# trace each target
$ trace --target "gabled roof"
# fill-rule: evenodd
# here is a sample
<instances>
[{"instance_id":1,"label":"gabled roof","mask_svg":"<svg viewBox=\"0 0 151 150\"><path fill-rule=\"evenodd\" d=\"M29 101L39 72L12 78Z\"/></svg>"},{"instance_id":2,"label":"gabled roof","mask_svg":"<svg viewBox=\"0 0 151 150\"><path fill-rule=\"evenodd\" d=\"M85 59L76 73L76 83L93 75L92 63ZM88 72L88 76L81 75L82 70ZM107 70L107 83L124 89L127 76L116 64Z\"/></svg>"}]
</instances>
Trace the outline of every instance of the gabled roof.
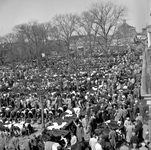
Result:
<instances>
[{"instance_id":1,"label":"gabled roof","mask_svg":"<svg viewBox=\"0 0 151 150\"><path fill-rule=\"evenodd\" d=\"M126 23L126 20L124 20L122 24L118 26L117 30L115 32L114 36L115 40L116 38L120 39L118 38L123 38L123 34L125 38L126 37L132 37L136 36L137 33L135 27L131 26Z\"/></svg>"},{"instance_id":2,"label":"gabled roof","mask_svg":"<svg viewBox=\"0 0 151 150\"><path fill-rule=\"evenodd\" d=\"M125 19L121 25L119 25L118 30L121 30L126 28L127 29L134 29L135 31L135 27L131 26L125 22L127 21Z\"/></svg>"},{"instance_id":3,"label":"gabled roof","mask_svg":"<svg viewBox=\"0 0 151 150\"><path fill-rule=\"evenodd\" d=\"M126 23L124 23L118 27L118 30L125 30L123 29L131 30L135 30L135 27L131 26Z\"/></svg>"}]
</instances>

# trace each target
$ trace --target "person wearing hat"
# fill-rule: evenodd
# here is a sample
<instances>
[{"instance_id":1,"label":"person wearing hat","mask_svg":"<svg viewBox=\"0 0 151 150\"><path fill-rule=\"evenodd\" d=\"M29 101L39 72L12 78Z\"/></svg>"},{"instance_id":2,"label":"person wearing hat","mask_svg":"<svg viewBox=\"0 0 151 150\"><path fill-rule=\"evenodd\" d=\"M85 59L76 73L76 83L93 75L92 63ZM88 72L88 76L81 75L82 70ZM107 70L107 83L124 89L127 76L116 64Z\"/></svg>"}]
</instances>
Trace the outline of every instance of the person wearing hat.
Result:
<instances>
[{"instance_id":1,"label":"person wearing hat","mask_svg":"<svg viewBox=\"0 0 151 150\"><path fill-rule=\"evenodd\" d=\"M136 120L135 131L136 135L138 136L139 140L143 140L143 125L141 121L139 119L137 122Z\"/></svg>"},{"instance_id":2,"label":"person wearing hat","mask_svg":"<svg viewBox=\"0 0 151 150\"><path fill-rule=\"evenodd\" d=\"M139 139L138 138L135 132L132 132L132 136L130 140L130 146L134 148L135 144L137 147Z\"/></svg>"},{"instance_id":3,"label":"person wearing hat","mask_svg":"<svg viewBox=\"0 0 151 150\"><path fill-rule=\"evenodd\" d=\"M112 129L114 128L110 127L109 138L110 143L112 148L115 150L116 150L116 137L117 139L116 132Z\"/></svg>"},{"instance_id":4,"label":"person wearing hat","mask_svg":"<svg viewBox=\"0 0 151 150\"><path fill-rule=\"evenodd\" d=\"M121 119L123 110L122 107L122 105L120 105L118 110L117 111L115 118L115 121L119 121Z\"/></svg>"},{"instance_id":5,"label":"person wearing hat","mask_svg":"<svg viewBox=\"0 0 151 150\"><path fill-rule=\"evenodd\" d=\"M127 109L128 115L126 116L130 117L131 121L132 120L135 118L134 115L132 107L131 108L130 104L127 105Z\"/></svg>"},{"instance_id":6,"label":"person wearing hat","mask_svg":"<svg viewBox=\"0 0 151 150\"><path fill-rule=\"evenodd\" d=\"M123 142L122 147L121 145L120 150L129 150L129 147L128 147L126 142Z\"/></svg>"},{"instance_id":7,"label":"person wearing hat","mask_svg":"<svg viewBox=\"0 0 151 150\"><path fill-rule=\"evenodd\" d=\"M124 122L124 127L127 128L127 127L130 123L130 118L128 116Z\"/></svg>"},{"instance_id":8,"label":"person wearing hat","mask_svg":"<svg viewBox=\"0 0 151 150\"><path fill-rule=\"evenodd\" d=\"M126 108L126 105L123 105L122 116L124 120L125 120L128 114L128 112Z\"/></svg>"},{"instance_id":9,"label":"person wearing hat","mask_svg":"<svg viewBox=\"0 0 151 150\"><path fill-rule=\"evenodd\" d=\"M129 123L126 127L126 139L127 143L131 143L130 142L132 136L132 132L135 127L130 120Z\"/></svg>"}]
</instances>

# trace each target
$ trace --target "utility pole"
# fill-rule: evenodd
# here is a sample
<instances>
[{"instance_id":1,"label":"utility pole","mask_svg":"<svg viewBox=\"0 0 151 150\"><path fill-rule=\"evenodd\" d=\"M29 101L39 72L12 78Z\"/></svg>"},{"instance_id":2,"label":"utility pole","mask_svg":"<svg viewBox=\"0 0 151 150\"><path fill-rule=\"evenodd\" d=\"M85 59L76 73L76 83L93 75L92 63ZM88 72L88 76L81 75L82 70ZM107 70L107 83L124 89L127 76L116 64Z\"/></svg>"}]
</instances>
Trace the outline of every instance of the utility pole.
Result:
<instances>
[{"instance_id":1,"label":"utility pole","mask_svg":"<svg viewBox=\"0 0 151 150\"><path fill-rule=\"evenodd\" d=\"M39 93L39 97L41 108L41 117L42 125L42 129L46 128L45 127L44 116L44 108L42 96L45 92L43 90L45 89L40 89ZM37 65L40 72L41 74L43 64L41 64L41 61L39 57L38 58ZM42 80L40 80L39 88L41 88L42 87L41 82L42 84ZM42 58L45 58L45 54L43 52L41 55Z\"/></svg>"},{"instance_id":2,"label":"utility pole","mask_svg":"<svg viewBox=\"0 0 151 150\"><path fill-rule=\"evenodd\" d=\"M42 98L42 92L40 92L40 97L41 109L41 115L42 125L42 129L46 128L45 127L44 116L44 108Z\"/></svg>"}]
</instances>

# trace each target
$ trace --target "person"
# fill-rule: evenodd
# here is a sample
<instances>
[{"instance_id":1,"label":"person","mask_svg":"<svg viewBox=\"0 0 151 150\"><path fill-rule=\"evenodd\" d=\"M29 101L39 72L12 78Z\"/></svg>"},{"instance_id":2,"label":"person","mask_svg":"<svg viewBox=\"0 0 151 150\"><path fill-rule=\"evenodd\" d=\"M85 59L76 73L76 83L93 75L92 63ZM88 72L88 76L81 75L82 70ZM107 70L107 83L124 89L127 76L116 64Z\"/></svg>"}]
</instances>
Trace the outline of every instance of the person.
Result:
<instances>
[{"instance_id":1,"label":"person","mask_svg":"<svg viewBox=\"0 0 151 150\"><path fill-rule=\"evenodd\" d=\"M135 132L139 140L139 142L142 142L143 140L143 125L141 121L139 119L137 122L136 120L135 131Z\"/></svg>"},{"instance_id":2,"label":"person","mask_svg":"<svg viewBox=\"0 0 151 150\"><path fill-rule=\"evenodd\" d=\"M141 143L141 148L140 146L139 150L147 150L149 149L145 147L145 143Z\"/></svg>"},{"instance_id":3,"label":"person","mask_svg":"<svg viewBox=\"0 0 151 150\"><path fill-rule=\"evenodd\" d=\"M88 116L86 114L85 116L82 120L82 123L84 135L84 139L87 140L87 136L88 128Z\"/></svg>"},{"instance_id":4,"label":"person","mask_svg":"<svg viewBox=\"0 0 151 150\"><path fill-rule=\"evenodd\" d=\"M139 114L141 113L137 113L136 121L141 121L143 124L143 117Z\"/></svg>"},{"instance_id":5,"label":"person","mask_svg":"<svg viewBox=\"0 0 151 150\"><path fill-rule=\"evenodd\" d=\"M85 116L82 120L82 125L84 129L85 130L86 130L88 123L88 116L86 114Z\"/></svg>"},{"instance_id":6,"label":"person","mask_svg":"<svg viewBox=\"0 0 151 150\"><path fill-rule=\"evenodd\" d=\"M70 142L71 146L77 143L77 138L73 133L72 131L71 133L71 138Z\"/></svg>"},{"instance_id":7,"label":"person","mask_svg":"<svg viewBox=\"0 0 151 150\"><path fill-rule=\"evenodd\" d=\"M126 144L126 142L124 142L122 146L121 145L120 150L129 150L129 148Z\"/></svg>"},{"instance_id":8,"label":"person","mask_svg":"<svg viewBox=\"0 0 151 150\"><path fill-rule=\"evenodd\" d=\"M143 139L146 140L149 129L149 128L146 122L143 124ZM146 135L146 133L147 133L147 134Z\"/></svg>"},{"instance_id":9,"label":"person","mask_svg":"<svg viewBox=\"0 0 151 150\"><path fill-rule=\"evenodd\" d=\"M19 150L20 146L19 148L19 138L13 137L11 143L12 141L12 145L14 149Z\"/></svg>"},{"instance_id":10,"label":"person","mask_svg":"<svg viewBox=\"0 0 151 150\"><path fill-rule=\"evenodd\" d=\"M130 141L130 145L133 146L136 144L137 147L138 143L138 137L137 137L135 132L132 132L132 136Z\"/></svg>"},{"instance_id":11,"label":"person","mask_svg":"<svg viewBox=\"0 0 151 150\"><path fill-rule=\"evenodd\" d=\"M134 126L130 121L130 123L126 128L126 140L129 144L132 136L132 132L134 128Z\"/></svg>"},{"instance_id":12,"label":"person","mask_svg":"<svg viewBox=\"0 0 151 150\"><path fill-rule=\"evenodd\" d=\"M75 121L74 123L76 126L76 134L77 140L78 142L82 142L83 140L83 129L82 125L78 120L78 124L77 125Z\"/></svg>"},{"instance_id":13,"label":"person","mask_svg":"<svg viewBox=\"0 0 151 150\"><path fill-rule=\"evenodd\" d=\"M100 143L102 147L103 150L105 149L106 143L105 138L104 138L102 133L99 137Z\"/></svg>"},{"instance_id":14,"label":"person","mask_svg":"<svg viewBox=\"0 0 151 150\"><path fill-rule=\"evenodd\" d=\"M133 142L131 150L138 150L137 145L138 144L134 143Z\"/></svg>"},{"instance_id":15,"label":"person","mask_svg":"<svg viewBox=\"0 0 151 150\"><path fill-rule=\"evenodd\" d=\"M115 117L115 121L119 121L121 119L123 111L122 106L123 105L120 105L118 111L117 109L117 113Z\"/></svg>"},{"instance_id":16,"label":"person","mask_svg":"<svg viewBox=\"0 0 151 150\"><path fill-rule=\"evenodd\" d=\"M124 122L125 129L126 127L127 129L127 127L130 123L130 118L128 116Z\"/></svg>"},{"instance_id":17,"label":"person","mask_svg":"<svg viewBox=\"0 0 151 150\"><path fill-rule=\"evenodd\" d=\"M97 139L95 134L94 133L91 139L90 137L89 144L91 148L91 150L95 150L95 146L97 142Z\"/></svg>"},{"instance_id":18,"label":"person","mask_svg":"<svg viewBox=\"0 0 151 150\"><path fill-rule=\"evenodd\" d=\"M134 114L132 109L130 105L131 104L128 104L127 108L128 114L128 118L129 116L130 120L133 120L134 118Z\"/></svg>"},{"instance_id":19,"label":"person","mask_svg":"<svg viewBox=\"0 0 151 150\"><path fill-rule=\"evenodd\" d=\"M102 150L101 141L100 137L99 139L98 137L97 143L95 145L95 150Z\"/></svg>"},{"instance_id":20,"label":"person","mask_svg":"<svg viewBox=\"0 0 151 150\"><path fill-rule=\"evenodd\" d=\"M126 109L126 105L123 106L122 115L123 119L125 120L128 114L128 110Z\"/></svg>"},{"instance_id":21,"label":"person","mask_svg":"<svg viewBox=\"0 0 151 150\"><path fill-rule=\"evenodd\" d=\"M90 135L91 133L91 138L92 136L95 132L95 130L97 126L96 118L94 113L93 113L89 120L89 124L91 127L91 131Z\"/></svg>"},{"instance_id":22,"label":"person","mask_svg":"<svg viewBox=\"0 0 151 150\"><path fill-rule=\"evenodd\" d=\"M61 148L61 145L58 143L54 143L52 146L52 150L57 150Z\"/></svg>"},{"instance_id":23,"label":"person","mask_svg":"<svg viewBox=\"0 0 151 150\"><path fill-rule=\"evenodd\" d=\"M109 134L109 140L112 148L116 150L116 133L111 126Z\"/></svg>"},{"instance_id":24,"label":"person","mask_svg":"<svg viewBox=\"0 0 151 150\"><path fill-rule=\"evenodd\" d=\"M85 141L89 141L91 136L91 127L88 123L86 130L86 132L84 134L84 139Z\"/></svg>"}]
</instances>

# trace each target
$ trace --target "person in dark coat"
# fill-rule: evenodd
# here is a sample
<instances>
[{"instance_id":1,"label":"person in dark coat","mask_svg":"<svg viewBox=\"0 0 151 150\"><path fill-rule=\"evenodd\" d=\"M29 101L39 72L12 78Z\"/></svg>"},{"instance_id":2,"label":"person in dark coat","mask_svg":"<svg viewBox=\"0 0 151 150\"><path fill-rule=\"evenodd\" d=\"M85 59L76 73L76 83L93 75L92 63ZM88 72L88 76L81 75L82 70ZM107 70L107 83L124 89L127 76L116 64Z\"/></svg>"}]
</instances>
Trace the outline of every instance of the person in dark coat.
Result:
<instances>
[{"instance_id":1,"label":"person in dark coat","mask_svg":"<svg viewBox=\"0 0 151 150\"><path fill-rule=\"evenodd\" d=\"M133 110L130 105L128 105L127 108L128 113L127 117L129 117L132 121L134 118Z\"/></svg>"},{"instance_id":2,"label":"person in dark coat","mask_svg":"<svg viewBox=\"0 0 151 150\"><path fill-rule=\"evenodd\" d=\"M116 138L116 133L112 128L111 126L109 134L109 140L112 148L116 150L116 140L117 136Z\"/></svg>"},{"instance_id":3,"label":"person in dark coat","mask_svg":"<svg viewBox=\"0 0 151 150\"><path fill-rule=\"evenodd\" d=\"M95 132L95 130L97 126L97 121L95 117L95 114L93 114L90 119L91 133L91 137Z\"/></svg>"},{"instance_id":4,"label":"person in dark coat","mask_svg":"<svg viewBox=\"0 0 151 150\"><path fill-rule=\"evenodd\" d=\"M77 143L71 147L71 150L88 150L89 148L89 143L87 142L81 142Z\"/></svg>"},{"instance_id":5,"label":"person in dark coat","mask_svg":"<svg viewBox=\"0 0 151 150\"><path fill-rule=\"evenodd\" d=\"M134 133L133 131L132 136L130 140L130 147L131 145L131 148L134 143L137 145L138 145L138 138L135 132Z\"/></svg>"},{"instance_id":6,"label":"person in dark coat","mask_svg":"<svg viewBox=\"0 0 151 150\"><path fill-rule=\"evenodd\" d=\"M122 115L123 119L125 120L128 114L128 112L125 105L123 106Z\"/></svg>"},{"instance_id":7,"label":"person in dark coat","mask_svg":"<svg viewBox=\"0 0 151 150\"><path fill-rule=\"evenodd\" d=\"M143 126L141 121L139 119L136 123L135 130L135 132L139 140L139 142L142 142L143 138Z\"/></svg>"}]
</instances>

